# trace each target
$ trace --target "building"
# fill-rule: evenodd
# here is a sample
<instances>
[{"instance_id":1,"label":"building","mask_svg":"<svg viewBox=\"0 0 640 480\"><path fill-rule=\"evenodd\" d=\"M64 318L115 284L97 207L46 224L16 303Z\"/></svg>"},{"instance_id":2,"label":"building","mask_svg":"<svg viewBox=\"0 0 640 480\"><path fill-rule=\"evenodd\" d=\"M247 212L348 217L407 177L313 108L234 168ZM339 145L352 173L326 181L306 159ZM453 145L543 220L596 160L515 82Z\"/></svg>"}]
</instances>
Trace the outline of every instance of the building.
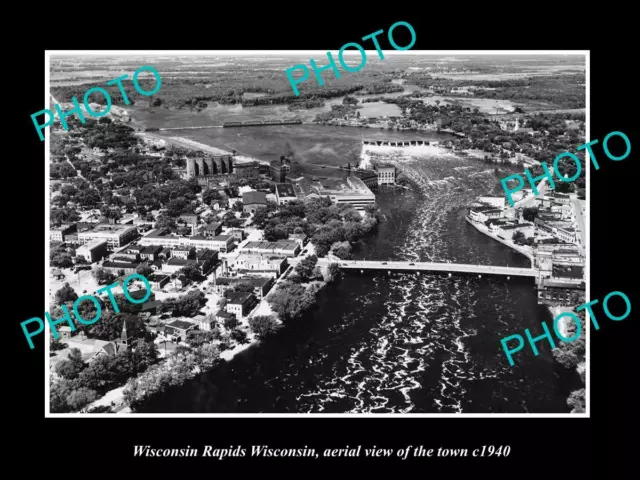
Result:
<instances>
[{"instance_id":1,"label":"building","mask_svg":"<svg viewBox=\"0 0 640 480\"><path fill-rule=\"evenodd\" d=\"M302 233L298 234L291 234L288 239L297 242L300 246L302 249L308 242L308 238L306 234Z\"/></svg>"},{"instance_id":2,"label":"building","mask_svg":"<svg viewBox=\"0 0 640 480\"><path fill-rule=\"evenodd\" d=\"M469 216L472 221L483 223L490 219L496 219L500 218L502 214L502 210L498 209L494 209L489 207L476 207L469 209Z\"/></svg>"},{"instance_id":3,"label":"building","mask_svg":"<svg viewBox=\"0 0 640 480\"><path fill-rule=\"evenodd\" d=\"M519 225L509 224L504 224L496 226L498 227L495 230L496 235L500 238L507 240L511 240L516 232L520 227Z\"/></svg>"},{"instance_id":4,"label":"building","mask_svg":"<svg viewBox=\"0 0 640 480\"><path fill-rule=\"evenodd\" d=\"M247 242L244 246L240 248L240 251L244 253L253 253L266 254L281 255L289 257L294 257L298 255L301 250L301 246L298 242L291 240L280 240L276 242L269 242L265 241L261 242Z\"/></svg>"},{"instance_id":5,"label":"building","mask_svg":"<svg viewBox=\"0 0 640 480\"><path fill-rule=\"evenodd\" d=\"M162 267L162 271L168 273L175 273L187 266L192 265L197 266L197 261L192 259L174 258L170 258Z\"/></svg>"},{"instance_id":6,"label":"building","mask_svg":"<svg viewBox=\"0 0 640 480\"><path fill-rule=\"evenodd\" d=\"M234 237L230 235L219 235L211 239L211 244L210 249L221 253L227 253L233 250L234 246Z\"/></svg>"},{"instance_id":7,"label":"building","mask_svg":"<svg viewBox=\"0 0 640 480\"><path fill-rule=\"evenodd\" d=\"M275 190L276 200L278 205L284 205L297 200L297 198L292 185L288 183L282 183L275 186Z\"/></svg>"},{"instance_id":8,"label":"building","mask_svg":"<svg viewBox=\"0 0 640 480\"><path fill-rule=\"evenodd\" d=\"M140 258L143 260L147 260L153 262L160 258L160 254L163 250L163 247L156 245L152 245L143 247L140 253Z\"/></svg>"},{"instance_id":9,"label":"building","mask_svg":"<svg viewBox=\"0 0 640 480\"><path fill-rule=\"evenodd\" d=\"M150 274L147 278L152 289L158 291L162 289L170 280L170 275L154 274Z\"/></svg>"},{"instance_id":10,"label":"building","mask_svg":"<svg viewBox=\"0 0 640 480\"><path fill-rule=\"evenodd\" d=\"M223 323L225 320L229 319L236 318L235 315L227 312L223 309L216 311L215 318L217 322L219 322Z\"/></svg>"},{"instance_id":11,"label":"building","mask_svg":"<svg viewBox=\"0 0 640 480\"><path fill-rule=\"evenodd\" d=\"M124 274L129 274L136 273L139 263L128 262L122 261L106 261L102 263L101 267L105 270L116 275L120 275L120 272L124 272Z\"/></svg>"},{"instance_id":12,"label":"building","mask_svg":"<svg viewBox=\"0 0 640 480\"><path fill-rule=\"evenodd\" d=\"M132 333L127 333L127 324L125 319L123 324L123 328L119 339L114 340L109 342L101 340L95 340L94 345L94 355L87 362L91 362L97 358L104 355L111 356L121 352L126 351L131 348L136 340Z\"/></svg>"},{"instance_id":13,"label":"building","mask_svg":"<svg viewBox=\"0 0 640 480\"><path fill-rule=\"evenodd\" d=\"M277 279L287 269L288 265L287 258L270 255L247 253L242 253L230 259L225 262L225 271L232 270L239 274L254 274L262 276L273 276Z\"/></svg>"},{"instance_id":14,"label":"building","mask_svg":"<svg viewBox=\"0 0 640 480\"><path fill-rule=\"evenodd\" d=\"M585 300L585 283L582 281L554 279L548 278L542 278L538 286L538 302L542 304L554 306L569 306L574 307L583 304Z\"/></svg>"},{"instance_id":15,"label":"building","mask_svg":"<svg viewBox=\"0 0 640 480\"><path fill-rule=\"evenodd\" d=\"M214 223L207 224L206 226L201 227L200 232L206 237L214 237L218 235L222 232L222 223L218 222L214 222Z\"/></svg>"},{"instance_id":16,"label":"building","mask_svg":"<svg viewBox=\"0 0 640 480\"><path fill-rule=\"evenodd\" d=\"M191 254L191 253L194 249L194 247L185 245L181 245L174 248L171 253L171 258L188 259Z\"/></svg>"},{"instance_id":17,"label":"building","mask_svg":"<svg viewBox=\"0 0 640 480\"><path fill-rule=\"evenodd\" d=\"M243 179L248 180L256 180L260 178L260 171L258 162L253 161L251 162L245 162L241 163L237 162L234 165L234 171L237 179L239 180Z\"/></svg>"},{"instance_id":18,"label":"building","mask_svg":"<svg viewBox=\"0 0 640 480\"><path fill-rule=\"evenodd\" d=\"M576 243L577 241L576 232L571 223L562 221L553 221L547 220L548 216L537 215L534 222L540 233L550 235L565 242L572 243Z\"/></svg>"},{"instance_id":19,"label":"building","mask_svg":"<svg viewBox=\"0 0 640 480\"><path fill-rule=\"evenodd\" d=\"M179 219L188 225L197 225L198 223L198 215L196 214L183 214L179 216Z\"/></svg>"},{"instance_id":20,"label":"building","mask_svg":"<svg viewBox=\"0 0 640 480\"><path fill-rule=\"evenodd\" d=\"M270 175L272 180L278 183L286 183L286 178L289 174L291 170L290 163L284 156L281 156L280 160L275 160L270 163Z\"/></svg>"},{"instance_id":21,"label":"building","mask_svg":"<svg viewBox=\"0 0 640 480\"><path fill-rule=\"evenodd\" d=\"M245 237L245 233L243 230L239 229L235 229L227 232L227 235L229 235L233 237L235 243L239 243L243 241Z\"/></svg>"},{"instance_id":22,"label":"building","mask_svg":"<svg viewBox=\"0 0 640 480\"><path fill-rule=\"evenodd\" d=\"M253 214L258 208L262 207L266 207L267 203L266 198L266 193L257 191L252 191L250 192L246 192L242 194L243 211L249 213Z\"/></svg>"},{"instance_id":23,"label":"building","mask_svg":"<svg viewBox=\"0 0 640 480\"><path fill-rule=\"evenodd\" d=\"M133 262L139 262L141 257L140 258L140 253L144 247L136 245L131 245L126 247L119 251L114 254L114 259L119 260Z\"/></svg>"},{"instance_id":24,"label":"building","mask_svg":"<svg viewBox=\"0 0 640 480\"><path fill-rule=\"evenodd\" d=\"M78 242L83 245L91 242L95 240L106 240L109 248L112 249L120 247L130 242L138 236L137 228L135 226L114 224L97 224L93 229L78 233Z\"/></svg>"},{"instance_id":25,"label":"building","mask_svg":"<svg viewBox=\"0 0 640 480\"><path fill-rule=\"evenodd\" d=\"M229 175L234 173L234 163L233 156L219 149L221 155L209 155L186 159L186 175L188 179L192 178L196 178L199 184L209 184L210 181L218 181L220 176Z\"/></svg>"},{"instance_id":26,"label":"building","mask_svg":"<svg viewBox=\"0 0 640 480\"><path fill-rule=\"evenodd\" d=\"M372 191L368 188L360 178L353 176L349 176L346 180L338 179L325 179L313 182L309 181L304 181L294 185L293 188L298 198L305 201L315 198L329 197L333 204L347 204L358 210L363 210L366 205L375 203L375 196Z\"/></svg>"},{"instance_id":27,"label":"building","mask_svg":"<svg viewBox=\"0 0 640 480\"><path fill-rule=\"evenodd\" d=\"M60 326L57 330L61 341L62 340L67 340L71 338L73 332L71 331L71 327L70 327L66 325L62 325L64 326Z\"/></svg>"},{"instance_id":28,"label":"building","mask_svg":"<svg viewBox=\"0 0 640 480\"><path fill-rule=\"evenodd\" d=\"M391 185L395 184L396 178L396 168L391 165L379 165L375 167L377 173L377 177L378 185L384 185L391 184Z\"/></svg>"},{"instance_id":29,"label":"building","mask_svg":"<svg viewBox=\"0 0 640 480\"><path fill-rule=\"evenodd\" d=\"M184 341L187 337L188 332L196 328L196 324L182 320L175 320L165 326L164 334L168 337L177 342Z\"/></svg>"},{"instance_id":30,"label":"building","mask_svg":"<svg viewBox=\"0 0 640 480\"><path fill-rule=\"evenodd\" d=\"M247 276L245 277L219 277L215 279L214 291L219 295L224 295L225 292L240 284L251 284L254 288L254 293L258 299L263 299L273 286L275 282L273 277L251 277Z\"/></svg>"},{"instance_id":31,"label":"building","mask_svg":"<svg viewBox=\"0 0 640 480\"><path fill-rule=\"evenodd\" d=\"M570 195L568 194L561 193L554 191L552 194L552 198L556 203L569 205L570 203Z\"/></svg>"},{"instance_id":32,"label":"building","mask_svg":"<svg viewBox=\"0 0 640 480\"><path fill-rule=\"evenodd\" d=\"M76 253L76 257L80 257L84 258L87 262L92 263L96 262L107 256L108 253L107 242L108 241L104 240L97 239L93 241L81 246L77 248Z\"/></svg>"},{"instance_id":33,"label":"building","mask_svg":"<svg viewBox=\"0 0 640 480\"><path fill-rule=\"evenodd\" d=\"M174 288L178 289L182 289L186 287L189 283L189 281L185 275L184 274L180 274L174 279L173 284Z\"/></svg>"},{"instance_id":34,"label":"building","mask_svg":"<svg viewBox=\"0 0 640 480\"><path fill-rule=\"evenodd\" d=\"M194 321L200 331L211 331L215 329L217 324L215 317L211 315L206 315L208 316L198 318L194 318Z\"/></svg>"},{"instance_id":35,"label":"building","mask_svg":"<svg viewBox=\"0 0 640 480\"><path fill-rule=\"evenodd\" d=\"M228 313L233 314L239 319L244 318L249 313L251 308L255 302L255 298L252 293L244 292L228 292L225 296L227 301L225 309Z\"/></svg>"},{"instance_id":36,"label":"building","mask_svg":"<svg viewBox=\"0 0 640 480\"><path fill-rule=\"evenodd\" d=\"M506 196L495 197L491 196L482 196L478 198L478 202L492 206L494 208L504 208L506 205Z\"/></svg>"},{"instance_id":37,"label":"building","mask_svg":"<svg viewBox=\"0 0 640 480\"><path fill-rule=\"evenodd\" d=\"M373 190L377 189L378 185L378 174L374 171L353 171L351 174L361 179L367 187Z\"/></svg>"},{"instance_id":38,"label":"building","mask_svg":"<svg viewBox=\"0 0 640 480\"><path fill-rule=\"evenodd\" d=\"M65 236L69 235L75 232L77 228L75 224L63 224L58 228L54 229L50 229L50 240L54 242L61 242L61 243L65 241Z\"/></svg>"}]
</instances>

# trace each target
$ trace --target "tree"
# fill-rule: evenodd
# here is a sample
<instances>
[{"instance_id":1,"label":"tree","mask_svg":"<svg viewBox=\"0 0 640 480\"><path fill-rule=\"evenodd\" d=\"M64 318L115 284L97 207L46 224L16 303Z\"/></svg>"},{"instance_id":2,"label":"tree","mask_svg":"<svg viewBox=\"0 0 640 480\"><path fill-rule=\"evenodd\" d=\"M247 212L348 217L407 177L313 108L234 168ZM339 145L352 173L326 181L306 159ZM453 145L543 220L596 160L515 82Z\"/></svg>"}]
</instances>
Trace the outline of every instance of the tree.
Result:
<instances>
[{"instance_id":1,"label":"tree","mask_svg":"<svg viewBox=\"0 0 640 480\"><path fill-rule=\"evenodd\" d=\"M539 209L536 207L528 207L523 209L522 215L524 219L525 220L529 222L534 222L535 219L539 212Z\"/></svg>"},{"instance_id":2,"label":"tree","mask_svg":"<svg viewBox=\"0 0 640 480\"><path fill-rule=\"evenodd\" d=\"M264 229L271 213L269 209L265 207L260 207L255 210L252 222L255 226L261 229Z\"/></svg>"},{"instance_id":3,"label":"tree","mask_svg":"<svg viewBox=\"0 0 640 480\"><path fill-rule=\"evenodd\" d=\"M104 268L100 267L92 271L92 275L99 285L110 284L114 282L116 277L111 273L107 271Z\"/></svg>"},{"instance_id":4,"label":"tree","mask_svg":"<svg viewBox=\"0 0 640 480\"><path fill-rule=\"evenodd\" d=\"M230 334L231 338L241 345L246 343L248 342L247 333L243 330L237 329L233 329Z\"/></svg>"},{"instance_id":5,"label":"tree","mask_svg":"<svg viewBox=\"0 0 640 480\"><path fill-rule=\"evenodd\" d=\"M242 212L243 210L243 204L241 201L237 201L233 203L232 210L235 212Z\"/></svg>"},{"instance_id":6,"label":"tree","mask_svg":"<svg viewBox=\"0 0 640 480\"><path fill-rule=\"evenodd\" d=\"M73 289L67 282L55 293L55 298L56 304L60 305L64 304L68 302L73 302L79 297Z\"/></svg>"},{"instance_id":7,"label":"tree","mask_svg":"<svg viewBox=\"0 0 640 480\"><path fill-rule=\"evenodd\" d=\"M185 265L182 269L180 269L178 273L184 274L187 279L194 280L198 280L202 277L200 269L196 263L190 263Z\"/></svg>"},{"instance_id":8,"label":"tree","mask_svg":"<svg viewBox=\"0 0 640 480\"><path fill-rule=\"evenodd\" d=\"M73 380L79 376L81 372L88 366L83 362L81 350L74 348L70 350L67 359L61 361L57 364L55 369L57 374L63 378L69 380Z\"/></svg>"},{"instance_id":9,"label":"tree","mask_svg":"<svg viewBox=\"0 0 640 480\"><path fill-rule=\"evenodd\" d=\"M72 392L71 382L64 380L55 380L50 377L50 411L53 413L62 413L69 412L70 408L67 402L67 396Z\"/></svg>"},{"instance_id":10,"label":"tree","mask_svg":"<svg viewBox=\"0 0 640 480\"><path fill-rule=\"evenodd\" d=\"M221 194L216 190L207 188L203 193L203 202L208 205L211 205L212 203L220 201L222 198Z\"/></svg>"},{"instance_id":11,"label":"tree","mask_svg":"<svg viewBox=\"0 0 640 480\"><path fill-rule=\"evenodd\" d=\"M136 268L137 273L145 277L146 278L150 277L154 272L154 270L146 263L142 263Z\"/></svg>"},{"instance_id":12,"label":"tree","mask_svg":"<svg viewBox=\"0 0 640 480\"><path fill-rule=\"evenodd\" d=\"M351 252L351 246L349 242L337 242L332 245L332 250L334 255L341 259L346 259L350 258Z\"/></svg>"},{"instance_id":13,"label":"tree","mask_svg":"<svg viewBox=\"0 0 640 480\"><path fill-rule=\"evenodd\" d=\"M97 395L96 391L82 387L78 389L73 391L67 398L67 403L72 410L77 411L81 410L85 407L97 399Z\"/></svg>"},{"instance_id":14,"label":"tree","mask_svg":"<svg viewBox=\"0 0 640 480\"><path fill-rule=\"evenodd\" d=\"M516 244L524 244L525 240L526 240L525 237L524 233L521 231L516 231L512 238L513 242Z\"/></svg>"},{"instance_id":15,"label":"tree","mask_svg":"<svg viewBox=\"0 0 640 480\"><path fill-rule=\"evenodd\" d=\"M255 288L254 287L251 283L245 282L239 282L233 289L233 291L238 292L245 292L250 293L254 292Z\"/></svg>"},{"instance_id":16,"label":"tree","mask_svg":"<svg viewBox=\"0 0 640 480\"><path fill-rule=\"evenodd\" d=\"M282 286L276 290L273 294L267 298L272 308L285 322L291 320L299 318L304 312L315 304L315 292L312 288L307 289L303 286L294 284L287 286Z\"/></svg>"},{"instance_id":17,"label":"tree","mask_svg":"<svg viewBox=\"0 0 640 480\"><path fill-rule=\"evenodd\" d=\"M567 400L567 404L572 408L572 413L585 413L585 389L581 389L576 391L572 392Z\"/></svg>"},{"instance_id":18,"label":"tree","mask_svg":"<svg viewBox=\"0 0 640 480\"><path fill-rule=\"evenodd\" d=\"M56 351L63 350L67 348L67 345L61 342L57 339L53 339L53 337L52 336L52 340L50 343L50 350L52 351Z\"/></svg>"},{"instance_id":19,"label":"tree","mask_svg":"<svg viewBox=\"0 0 640 480\"><path fill-rule=\"evenodd\" d=\"M163 311L172 311L172 316L177 317L183 316L192 317L197 314L207 301L204 294L197 289L177 298L170 298L164 301L162 308Z\"/></svg>"},{"instance_id":20,"label":"tree","mask_svg":"<svg viewBox=\"0 0 640 480\"><path fill-rule=\"evenodd\" d=\"M224 325L227 330L232 330L234 329L240 325L240 321L234 316L230 317L226 317L224 321Z\"/></svg>"},{"instance_id":21,"label":"tree","mask_svg":"<svg viewBox=\"0 0 640 480\"><path fill-rule=\"evenodd\" d=\"M336 263L332 263L328 265L327 271L324 278L325 282L329 283L334 281L338 279L340 276L340 272L339 265Z\"/></svg>"},{"instance_id":22,"label":"tree","mask_svg":"<svg viewBox=\"0 0 640 480\"><path fill-rule=\"evenodd\" d=\"M273 316L256 316L249 319L249 325L253 333L255 333L258 337L262 339L277 332L281 326Z\"/></svg>"},{"instance_id":23,"label":"tree","mask_svg":"<svg viewBox=\"0 0 640 480\"><path fill-rule=\"evenodd\" d=\"M301 260L295 268L295 272L301 278L303 282L309 281L313 273L313 271L317 263L318 259L317 255L311 255Z\"/></svg>"},{"instance_id":24,"label":"tree","mask_svg":"<svg viewBox=\"0 0 640 480\"><path fill-rule=\"evenodd\" d=\"M64 268L69 268L73 266L73 261L72 257L68 253L62 252L57 252L51 251L50 256L50 264L55 267Z\"/></svg>"}]
</instances>

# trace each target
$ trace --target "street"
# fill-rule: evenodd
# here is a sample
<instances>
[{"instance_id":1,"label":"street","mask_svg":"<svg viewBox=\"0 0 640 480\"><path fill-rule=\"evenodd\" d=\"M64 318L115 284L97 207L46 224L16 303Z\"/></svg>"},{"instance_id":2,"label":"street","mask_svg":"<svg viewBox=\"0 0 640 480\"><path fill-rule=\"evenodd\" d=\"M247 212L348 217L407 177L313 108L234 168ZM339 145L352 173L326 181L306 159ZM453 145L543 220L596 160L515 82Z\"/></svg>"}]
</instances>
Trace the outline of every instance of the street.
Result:
<instances>
[{"instance_id":1,"label":"street","mask_svg":"<svg viewBox=\"0 0 640 480\"><path fill-rule=\"evenodd\" d=\"M581 255L585 257L586 245L586 235L587 237L586 228L585 216L582 212L582 207L587 205L585 200L580 200L576 197L572 198L571 199L572 206L575 219L575 225L577 232L577 237L579 242L578 247Z\"/></svg>"}]
</instances>

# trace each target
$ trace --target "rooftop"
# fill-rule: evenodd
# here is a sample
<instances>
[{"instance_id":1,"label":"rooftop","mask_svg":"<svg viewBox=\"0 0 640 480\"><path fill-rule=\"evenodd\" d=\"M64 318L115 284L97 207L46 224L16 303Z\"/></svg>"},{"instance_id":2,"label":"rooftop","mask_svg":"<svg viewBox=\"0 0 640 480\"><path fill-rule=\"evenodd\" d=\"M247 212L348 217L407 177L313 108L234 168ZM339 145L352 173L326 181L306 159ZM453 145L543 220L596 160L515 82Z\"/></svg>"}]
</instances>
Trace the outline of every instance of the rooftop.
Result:
<instances>
[{"instance_id":1,"label":"rooftop","mask_svg":"<svg viewBox=\"0 0 640 480\"><path fill-rule=\"evenodd\" d=\"M266 193L257 191L253 191L251 192L247 192L243 193L242 198L242 202L244 205L253 204L261 204L266 205Z\"/></svg>"},{"instance_id":2,"label":"rooftop","mask_svg":"<svg viewBox=\"0 0 640 480\"><path fill-rule=\"evenodd\" d=\"M187 329L195 327L195 324L186 321L180 320L176 320L172 322L166 325L166 326L175 328L183 330L187 330Z\"/></svg>"},{"instance_id":3,"label":"rooftop","mask_svg":"<svg viewBox=\"0 0 640 480\"><path fill-rule=\"evenodd\" d=\"M276 190L278 195L282 197L294 197L296 196L292 185L291 184L283 183L279 183L281 184L276 184Z\"/></svg>"},{"instance_id":4,"label":"rooftop","mask_svg":"<svg viewBox=\"0 0 640 480\"><path fill-rule=\"evenodd\" d=\"M252 295L251 293L245 292L228 292L224 295L228 299L229 303L237 304L241 304L247 301Z\"/></svg>"},{"instance_id":5,"label":"rooftop","mask_svg":"<svg viewBox=\"0 0 640 480\"><path fill-rule=\"evenodd\" d=\"M268 277L219 277L215 279L216 285L230 285L242 283L247 283L252 285L255 287L261 287L267 283L272 280Z\"/></svg>"}]
</instances>

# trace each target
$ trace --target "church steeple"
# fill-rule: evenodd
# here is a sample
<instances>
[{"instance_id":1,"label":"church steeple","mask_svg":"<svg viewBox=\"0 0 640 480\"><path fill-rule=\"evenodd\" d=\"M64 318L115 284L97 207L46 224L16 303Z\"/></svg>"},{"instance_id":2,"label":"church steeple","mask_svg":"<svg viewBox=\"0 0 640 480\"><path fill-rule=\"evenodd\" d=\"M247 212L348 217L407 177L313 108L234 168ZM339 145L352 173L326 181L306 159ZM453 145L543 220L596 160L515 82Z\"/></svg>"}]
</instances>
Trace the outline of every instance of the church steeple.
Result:
<instances>
[{"instance_id":1,"label":"church steeple","mask_svg":"<svg viewBox=\"0 0 640 480\"><path fill-rule=\"evenodd\" d=\"M126 326L126 318L123 323L123 328L121 334L120 339L118 342L118 350L122 349L125 350L129 348L131 348L133 340L135 340L131 337L129 337Z\"/></svg>"},{"instance_id":2,"label":"church steeple","mask_svg":"<svg viewBox=\"0 0 640 480\"><path fill-rule=\"evenodd\" d=\"M126 318L123 323L123 327L121 335L121 343L125 344L126 346L128 340L127 336L126 323Z\"/></svg>"}]
</instances>

